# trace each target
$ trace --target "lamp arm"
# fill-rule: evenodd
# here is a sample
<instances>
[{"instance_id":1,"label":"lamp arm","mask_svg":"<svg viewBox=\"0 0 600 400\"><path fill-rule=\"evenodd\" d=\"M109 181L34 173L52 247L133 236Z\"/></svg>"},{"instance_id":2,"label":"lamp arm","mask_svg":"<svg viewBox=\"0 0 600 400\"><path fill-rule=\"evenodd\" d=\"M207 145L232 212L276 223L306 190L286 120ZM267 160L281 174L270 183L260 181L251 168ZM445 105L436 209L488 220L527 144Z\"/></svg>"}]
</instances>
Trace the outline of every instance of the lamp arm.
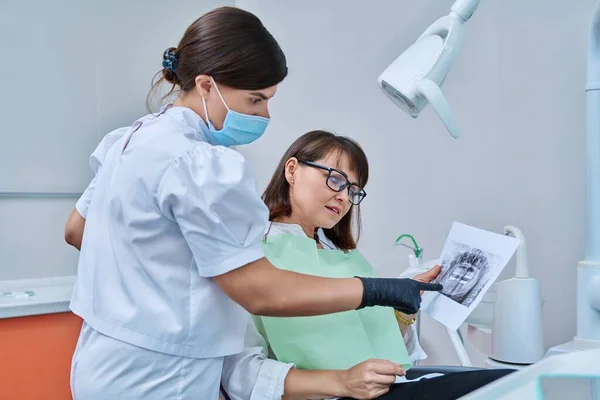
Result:
<instances>
[{"instance_id":1,"label":"lamp arm","mask_svg":"<svg viewBox=\"0 0 600 400\"><path fill-rule=\"evenodd\" d=\"M481 0L457 0L453 5L451 9L451 15L455 14L462 19L463 22L466 22L473 14L476 10Z\"/></svg>"}]
</instances>

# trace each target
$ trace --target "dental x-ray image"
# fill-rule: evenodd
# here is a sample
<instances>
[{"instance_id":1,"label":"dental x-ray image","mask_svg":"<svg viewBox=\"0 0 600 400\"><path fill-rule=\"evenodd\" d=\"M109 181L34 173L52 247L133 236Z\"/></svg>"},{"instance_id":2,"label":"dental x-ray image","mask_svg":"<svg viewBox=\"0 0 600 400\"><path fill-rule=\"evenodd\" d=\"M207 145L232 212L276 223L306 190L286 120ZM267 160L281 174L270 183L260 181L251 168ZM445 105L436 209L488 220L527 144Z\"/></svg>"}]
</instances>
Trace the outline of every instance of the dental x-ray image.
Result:
<instances>
[{"instance_id":1,"label":"dental x-ray image","mask_svg":"<svg viewBox=\"0 0 600 400\"><path fill-rule=\"evenodd\" d=\"M489 272L493 270L495 265L501 261L501 257L464 244L452 241L450 250L442 261L440 273L434 282L442 284L443 286L442 294L463 305L469 307L477 297L481 291L486 285L490 279Z\"/></svg>"},{"instance_id":2,"label":"dental x-ray image","mask_svg":"<svg viewBox=\"0 0 600 400\"><path fill-rule=\"evenodd\" d=\"M432 282L442 284L444 289L440 292L424 292L421 307L422 311L453 330L457 330L465 321L469 315L477 306L486 292L494 282L515 252L519 242L515 238L454 222L446 241L440 257L435 261L442 267L438 277Z\"/></svg>"}]
</instances>

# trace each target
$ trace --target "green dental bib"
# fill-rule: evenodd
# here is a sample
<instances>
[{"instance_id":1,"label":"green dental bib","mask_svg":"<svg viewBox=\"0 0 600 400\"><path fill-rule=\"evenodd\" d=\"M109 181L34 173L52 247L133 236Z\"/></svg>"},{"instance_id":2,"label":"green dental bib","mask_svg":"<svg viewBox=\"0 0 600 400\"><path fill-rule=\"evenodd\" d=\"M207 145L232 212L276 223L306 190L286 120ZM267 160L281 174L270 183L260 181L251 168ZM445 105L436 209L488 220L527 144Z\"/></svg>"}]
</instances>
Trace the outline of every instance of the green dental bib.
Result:
<instances>
[{"instance_id":1,"label":"green dental bib","mask_svg":"<svg viewBox=\"0 0 600 400\"><path fill-rule=\"evenodd\" d=\"M311 317L255 317L255 321L266 337L273 352L279 361L295 363L297 368L319 370L329 369L344 370L371 358L386 359L402 365L405 370L412 366L393 309L381 307L369 307L364 309ZM278 268L309 275L334 278L347 278L356 276L375 277L374 270L359 251L321 250L316 247L315 241L303 235L290 233L281 233L268 236L262 246L267 259Z\"/></svg>"}]
</instances>

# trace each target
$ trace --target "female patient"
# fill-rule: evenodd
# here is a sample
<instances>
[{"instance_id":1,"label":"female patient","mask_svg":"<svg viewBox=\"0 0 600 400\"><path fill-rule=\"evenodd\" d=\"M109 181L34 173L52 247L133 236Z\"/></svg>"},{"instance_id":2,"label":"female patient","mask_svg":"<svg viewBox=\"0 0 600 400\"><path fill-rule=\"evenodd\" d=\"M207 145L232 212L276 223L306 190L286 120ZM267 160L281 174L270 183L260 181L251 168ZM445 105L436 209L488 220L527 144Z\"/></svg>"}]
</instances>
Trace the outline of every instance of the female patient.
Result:
<instances>
[{"instance_id":1,"label":"female patient","mask_svg":"<svg viewBox=\"0 0 600 400\"><path fill-rule=\"evenodd\" d=\"M378 307L367 310L352 311L326 316L291 318L256 317L254 321L262 338L252 325L248 331L245 352L226 359L223 372L223 386L233 399L274 399L284 393L283 398L302 399L341 397L363 399L455 399L511 372L506 370L485 370L450 374L417 381L394 384L397 375L403 375L413 362L425 357L417 341L413 323L416 316ZM331 277L374 276L373 269L357 250L353 231L360 233L360 204L366 197L365 186L368 179L368 164L366 156L360 146L350 139L322 131L314 131L299 137L285 153L263 196L270 211L271 224L264 237L263 250L274 266L308 274ZM439 272L438 266L414 279L431 282ZM266 354L279 361L265 360Z\"/></svg>"}]
</instances>

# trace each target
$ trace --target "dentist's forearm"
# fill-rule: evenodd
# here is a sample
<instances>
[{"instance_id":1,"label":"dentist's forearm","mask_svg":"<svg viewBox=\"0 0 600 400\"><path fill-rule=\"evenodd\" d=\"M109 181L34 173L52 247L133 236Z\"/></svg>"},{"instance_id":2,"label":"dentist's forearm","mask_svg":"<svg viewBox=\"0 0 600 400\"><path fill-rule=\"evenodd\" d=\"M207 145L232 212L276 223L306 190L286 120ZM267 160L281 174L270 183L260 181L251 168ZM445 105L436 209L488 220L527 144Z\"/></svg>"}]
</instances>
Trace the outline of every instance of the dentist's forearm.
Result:
<instances>
[{"instance_id":1,"label":"dentist's forearm","mask_svg":"<svg viewBox=\"0 0 600 400\"><path fill-rule=\"evenodd\" d=\"M264 258L223 275L214 278L221 288L235 301L251 313L256 315L271 316L312 316L358 309L361 303L363 294L363 286L361 280L356 278L342 279L323 278L281 270L275 267Z\"/></svg>"},{"instance_id":2,"label":"dentist's forearm","mask_svg":"<svg viewBox=\"0 0 600 400\"><path fill-rule=\"evenodd\" d=\"M227 295L251 313L266 316L312 316L352 310L365 307L376 306L392 307L408 314L416 313L420 307L422 290L442 290L442 285L422 282L410 279L378 278L365 277L344 279L323 278L281 270L274 266L267 259L263 258L242 267L213 278Z\"/></svg>"}]
</instances>

